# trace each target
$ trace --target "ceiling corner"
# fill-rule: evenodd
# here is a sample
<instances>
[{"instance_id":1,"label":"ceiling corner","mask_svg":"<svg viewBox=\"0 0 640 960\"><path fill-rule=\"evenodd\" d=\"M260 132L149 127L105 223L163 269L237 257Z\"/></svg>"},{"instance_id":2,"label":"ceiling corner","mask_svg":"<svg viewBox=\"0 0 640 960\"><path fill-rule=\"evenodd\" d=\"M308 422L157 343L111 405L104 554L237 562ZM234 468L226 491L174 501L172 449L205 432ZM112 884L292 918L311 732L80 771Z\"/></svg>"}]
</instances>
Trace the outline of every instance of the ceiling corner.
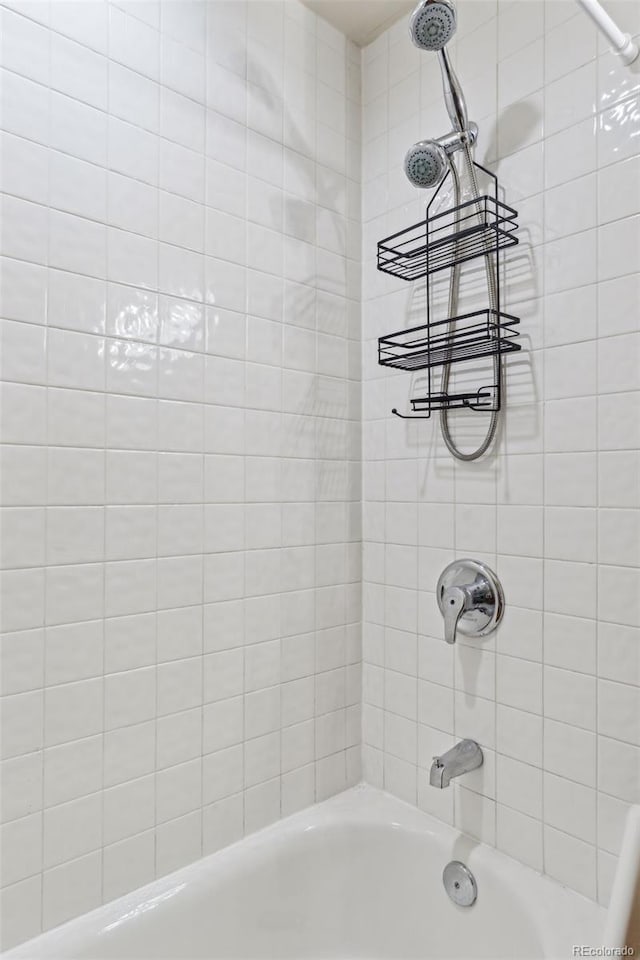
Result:
<instances>
[{"instance_id":1,"label":"ceiling corner","mask_svg":"<svg viewBox=\"0 0 640 960\"><path fill-rule=\"evenodd\" d=\"M367 45L399 19L410 12L415 4L415 0L301 0L304 4L343 33L358 46L363 47Z\"/></svg>"}]
</instances>

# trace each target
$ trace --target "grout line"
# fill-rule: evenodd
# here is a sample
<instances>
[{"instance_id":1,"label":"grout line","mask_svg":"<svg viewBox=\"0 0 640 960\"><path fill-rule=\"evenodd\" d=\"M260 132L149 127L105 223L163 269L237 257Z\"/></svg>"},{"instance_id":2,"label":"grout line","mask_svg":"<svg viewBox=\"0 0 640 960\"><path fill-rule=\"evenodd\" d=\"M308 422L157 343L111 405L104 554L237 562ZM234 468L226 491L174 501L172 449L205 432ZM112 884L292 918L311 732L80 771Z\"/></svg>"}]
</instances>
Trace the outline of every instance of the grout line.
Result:
<instances>
[{"instance_id":1,"label":"grout line","mask_svg":"<svg viewBox=\"0 0 640 960\"><path fill-rule=\"evenodd\" d=\"M595 531L595 554L598 561L598 572L595 584L596 657L595 670L595 742L594 746L595 758L595 845L596 849L595 860L595 881L596 899L600 903L602 893L601 886L599 840L600 830L600 806L598 798L600 779L600 758L599 754L600 734L600 706L599 701L600 679L600 586L599 582L600 558L600 450L600 391L597 390L595 402L595 449L596 453L595 488L596 514ZM600 319L599 298L595 297L596 349L599 356L600 328ZM600 224L601 214L600 190L596 189L595 195L596 215L596 222ZM600 370L597 355L596 364L596 387L599 388ZM596 103L598 102L598 77L597 70L594 83ZM599 281L600 265L598 256L596 262L596 280ZM598 136L596 143L600 142Z\"/></svg>"},{"instance_id":2,"label":"grout line","mask_svg":"<svg viewBox=\"0 0 640 960\"><path fill-rule=\"evenodd\" d=\"M39 932L44 929L44 854L46 839L45 821L46 799L46 731L47 709L46 683L47 675L46 652L46 617L48 596L46 573L43 566L43 622L42 626L44 639L43 660L42 721L41 744L41 775L42 779L41 796L42 809L41 836L40 890ZM45 301L44 327L45 331L45 378L48 382L49 350L48 329L48 285L50 253L50 232L49 228L50 216L48 205L50 194L50 164L47 156L47 214L46 263L45 268L47 280L47 297ZM45 440L48 447L50 425L49 412L49 388L47 383L45 387ZM49 527L46 508L44 514L44 540L43 547L45 561L48 551ZM50 479L49 472L49 457L47 453L44 460L45 494L48 501ZM49 76L51 69L51 39L49 35L47 42L48 70ZM47 138L50 139L51 120L49 115L48 120ZM51 94L49 89L48 102L50 107Z\"/></svg>"}]
</instances>

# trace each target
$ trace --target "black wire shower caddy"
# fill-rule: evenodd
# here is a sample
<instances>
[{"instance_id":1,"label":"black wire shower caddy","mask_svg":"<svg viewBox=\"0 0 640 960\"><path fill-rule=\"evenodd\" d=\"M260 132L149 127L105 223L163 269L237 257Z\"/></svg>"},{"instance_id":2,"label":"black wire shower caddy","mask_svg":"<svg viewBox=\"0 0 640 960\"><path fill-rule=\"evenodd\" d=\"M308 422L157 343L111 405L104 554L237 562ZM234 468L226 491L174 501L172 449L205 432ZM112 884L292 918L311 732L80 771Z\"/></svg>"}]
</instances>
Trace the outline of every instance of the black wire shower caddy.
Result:
<instances>
[{"instance_id":1,"label":"black wire shower caddy","mask_svg":"<svg viewBox=\"0 0 640 960\"><path fill-rule=\"evenodd\" d=\"M493 382L465 392L437 392L432 369L521 350L517 340L519 319L500 310L500 253L504 249L517 244L517 211L498 199L498 182L495 174L475 162L474 167L485 175L493 185L490 191L475 199L465 201L438 213L431 213L438 197L451 174L445 177L427 207L425 219L378 242L377 265L379 270L409 282L426 278L427 323L384 336L378 340L378 361L380 365L412 372L426 370L426 384L419 396L410 400L413 413L407 417L428 418L434 410L466 408L472 410L497 411L501 403L501 377L493 377ZM488 308L439 320L432 320L431 276L439 272L481 257L486 258L488 267L493 273L496 295L496 309ZM406 418L394 408L393 413Z\"/></svg>"}]
</instances>

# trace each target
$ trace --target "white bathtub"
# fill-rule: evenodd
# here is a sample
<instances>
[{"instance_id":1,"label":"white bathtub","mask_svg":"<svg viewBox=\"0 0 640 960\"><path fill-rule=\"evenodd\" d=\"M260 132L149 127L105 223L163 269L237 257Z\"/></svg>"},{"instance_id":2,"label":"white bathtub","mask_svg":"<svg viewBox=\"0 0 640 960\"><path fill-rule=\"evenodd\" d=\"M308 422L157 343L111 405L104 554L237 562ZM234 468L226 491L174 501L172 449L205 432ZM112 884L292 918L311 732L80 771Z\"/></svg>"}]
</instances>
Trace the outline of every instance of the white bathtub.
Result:
<instances>
[{"instance_id":1,"label":"white bathtub","mask_svg":"<svg viewBox=\"0 0 640 960\"><path fill-rule=\"evenodd\" d=\"M606 911L592 902L395 799L370 787L358 787L290 818L152 884L43 935L3 955L10 958L211 958L570 958L574 944L601 945ZM456 907L446 896L441 880L443 867L452 859L463 860L476 875L478 899L471 908Z\"/></svg>"}]
</instances>

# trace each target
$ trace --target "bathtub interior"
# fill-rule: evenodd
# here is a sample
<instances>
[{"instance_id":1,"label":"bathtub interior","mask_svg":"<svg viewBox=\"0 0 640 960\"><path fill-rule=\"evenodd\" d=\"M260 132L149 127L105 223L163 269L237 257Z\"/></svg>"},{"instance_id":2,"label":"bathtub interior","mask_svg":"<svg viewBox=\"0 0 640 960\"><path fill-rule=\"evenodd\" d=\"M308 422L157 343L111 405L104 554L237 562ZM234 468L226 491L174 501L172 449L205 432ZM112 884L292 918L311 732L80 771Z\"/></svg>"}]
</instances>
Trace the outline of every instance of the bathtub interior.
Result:
<instances>
[{"instance_id":1,"label":"bathtub interior","mask_svg":"<svg viewBox=\"0 0 640 960\"><path fill-rule=\"evenodd\" d=\"M605 911L596 904L394 799L369 787L358 788L292 817L145 888L48 933L6 954L7 960L38 956L114 960L125 957L148 958L295 958L345 957L394 958L535 958L569 956L573 943L601 943ZM473 908L458 907L448 899L441 881L442 869L451 858L464 860L477 877L479 896Z\"/></svg>"}]
</instances>

